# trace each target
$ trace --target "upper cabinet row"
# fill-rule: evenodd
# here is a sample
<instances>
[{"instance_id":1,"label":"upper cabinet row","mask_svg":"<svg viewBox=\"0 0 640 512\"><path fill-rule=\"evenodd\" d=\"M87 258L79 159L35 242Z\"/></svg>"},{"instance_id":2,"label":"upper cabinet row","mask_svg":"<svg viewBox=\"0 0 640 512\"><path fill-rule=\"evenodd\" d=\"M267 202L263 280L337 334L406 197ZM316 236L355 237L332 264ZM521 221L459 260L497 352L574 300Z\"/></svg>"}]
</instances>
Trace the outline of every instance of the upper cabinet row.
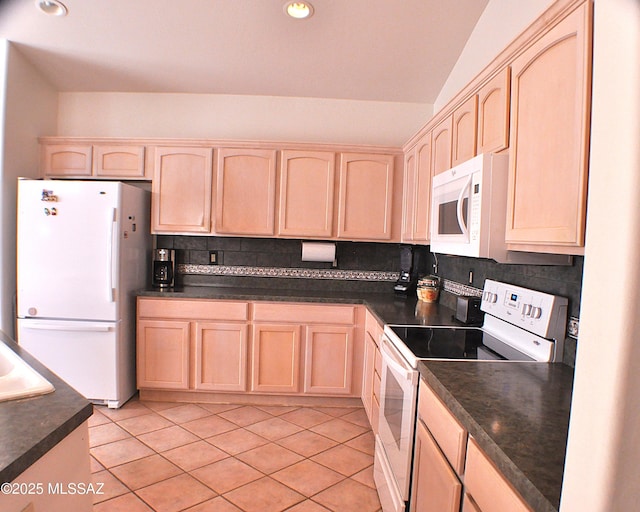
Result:
<instances>
[{"instance_id":1,"label":"upper cabinet row","mask_svg":"<svg viewBox=\"0 0 640 512\"><path fill-rule=\"evenodd\" d=\"M276 150L220 148L152 147L153 172L152 229L153 233L207 233L224 235L301 237L307 238L391 241L393 224L394 156L385 154L333 153L329 151L282 150L278 161Z\"/></svg>"},{"instance_id":2,"label":"upper cabinet row","mask_svg":"<svg viewBox=\"0 0 640 512\"><path fill-rule=\"evenodd\" d=\"M590 112L591 40L591 4L585 1L571 10L574 1L558 21L544 26L539 36L526 46L511 50L515 56L505 61L500 69L487 69L476 87L462 93L445 108L444 117L438 114L405 149L403 241L428 244L430 221L430 193L432 177L478 154L508 150L509 158L506 241L509 249L520 251L574 254L583 253L586 209Z\"/></svg>"}]
</instances>

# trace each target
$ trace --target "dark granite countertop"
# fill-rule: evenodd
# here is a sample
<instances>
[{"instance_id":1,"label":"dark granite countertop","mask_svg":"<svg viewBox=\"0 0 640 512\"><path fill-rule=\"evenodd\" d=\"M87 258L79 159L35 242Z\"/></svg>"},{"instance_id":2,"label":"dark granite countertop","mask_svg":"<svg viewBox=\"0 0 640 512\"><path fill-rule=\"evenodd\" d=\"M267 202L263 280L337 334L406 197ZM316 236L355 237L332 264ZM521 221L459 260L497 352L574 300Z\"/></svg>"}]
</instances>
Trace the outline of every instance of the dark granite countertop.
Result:
<instances>
[{"instance_id":1,"label":"dark granite countertop","mask_svg":"<svg viewBox=\"0 0 640 512\"><path fill-rule=\"evenodd\" d=\"M91 403L49 370L0 331L0 339L4 342L45 378L55 386L54 392L36 397L0 402L0 483L11 482L92 415L93 409Z\"/></svg>"},{"instance_id":2,"label":"dark granite countertop","mask_svg":"<svg viewBox=\"0 0 640 512\"><path fill-rule=\"evenodd\" d=\"M573 379L573 369L560 363L433 361L421 361L419 368L421 375L474 438L485 452L536 512L557 512L559 507L567 439Z\"/></svg>"},{"instance_id":3,"label":"dark granite countertop","mask_svg":"<svg viewBox=\"0 0 640 512\"><path fill-rule=\"evenodd\" d=\"M415 294L406 297L398 296L393 293L371 293L339 291L296 290L210 286L191 286L167 291L153 290L141 290L137 292L138 296L194 299L210 299L225 300L306 302L344 304L366 304L382 323L393 324L454 325L459 323L453 319L454 311L438 303L432 304L418 301Z\"/></svg>"}]
</instances>

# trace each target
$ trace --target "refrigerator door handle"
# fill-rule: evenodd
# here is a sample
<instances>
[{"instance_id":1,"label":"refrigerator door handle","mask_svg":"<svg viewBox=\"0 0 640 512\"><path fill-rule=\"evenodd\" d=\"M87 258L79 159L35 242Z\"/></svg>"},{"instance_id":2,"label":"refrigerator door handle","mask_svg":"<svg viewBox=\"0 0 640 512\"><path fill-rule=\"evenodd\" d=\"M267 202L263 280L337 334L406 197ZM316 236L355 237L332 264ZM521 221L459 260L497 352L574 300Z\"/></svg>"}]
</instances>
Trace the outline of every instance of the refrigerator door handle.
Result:
<instances>
[{"instance_id":1,"label":"refrigerator door handle","mask_svg":"<svg viewBox=\"0 0 640 512\"><path fill-rule=\"evenodd\" d=\"M118 234L117 223L117 209L113 208L110 224L109 249L108 276L108 300L111 302L115 302L116 296L116 290L115 286L116 278L116 261L117 255L115 252L117 249L117 240L116 238Z\"/></svg>"},{"instance_id":2,"label":"refrigerator door handle","mask_svg":"<svg viewBox=\"0 0 640 512\"><path fill-rule=\"evenodd\" d=\"M103 324L99 324L91 325L86 323L80 324L63 324L59 323L33 322L26 323L23 324L23 329L25 329L55 331L69 331L92 332L108 332L113 330L114 326Z\"/></svg>"}]
</instances>

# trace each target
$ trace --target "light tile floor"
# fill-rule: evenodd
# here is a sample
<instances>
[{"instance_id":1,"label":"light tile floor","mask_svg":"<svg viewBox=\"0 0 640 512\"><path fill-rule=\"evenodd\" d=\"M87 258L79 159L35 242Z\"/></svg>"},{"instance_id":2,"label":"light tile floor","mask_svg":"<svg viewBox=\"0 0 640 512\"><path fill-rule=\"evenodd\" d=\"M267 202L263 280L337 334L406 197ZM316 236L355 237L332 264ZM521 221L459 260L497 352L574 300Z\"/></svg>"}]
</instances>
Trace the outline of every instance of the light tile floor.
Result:
<instances>
[{"instance_id":1,"label":"light tile floor","mask_svg":"<svg viewBox=\"0 0 640 512\"><path fill-rule=\"evenodd\" d=\"M97 406L89 424L93 481L104 483L103 494L95 499L94 512L215 512L355 512L377 512L381 508L373 480L373 461L374 439L363 408L260 406L143 402L134 398L118 411Z\"/></svg>"}]
</instances>

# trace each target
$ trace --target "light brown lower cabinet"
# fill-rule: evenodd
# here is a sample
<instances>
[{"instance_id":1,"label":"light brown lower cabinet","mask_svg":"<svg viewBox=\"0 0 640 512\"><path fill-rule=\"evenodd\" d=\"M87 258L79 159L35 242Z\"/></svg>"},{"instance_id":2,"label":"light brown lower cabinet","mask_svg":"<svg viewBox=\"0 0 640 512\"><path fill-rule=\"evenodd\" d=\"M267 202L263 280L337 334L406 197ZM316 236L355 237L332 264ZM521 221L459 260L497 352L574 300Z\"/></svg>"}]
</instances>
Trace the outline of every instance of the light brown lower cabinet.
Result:
<instances>
[{"instance_id":1,"label":"light brown lower cabinet","mask_svg":"<svg viewBox=\"0 0 640 512\"><path fill-rule=\"evenodd\" d=\"M253 326L252 350L251 357L252 373L251 390L255 391L275 393L298 393L300 388L300 326L284 324L261 324Z\"/></svg>"},{"instance_id":2,"label":"light brown lower cabinet","mask_svg":"<svg viewBox=\"0 0 640 512\"><path fill-rule=\"evenodd\" d=\"M462 486L456 474L450 466L422 421L417 421L416 440L414 455L413 493L410 512L458 512L460 508Z\"/></svg>"},{"instance_id":3,"label":"light brown lower cabinet","mask_svg":"<svg viewBox=\"0 0 640 512\"><path fill-rule=\"evenodd\" d=\"M169 389L184 390L189 389L189 367L190 321L162 320L138 320L137 324L137 382L139 388Z\"/></svg>"},{"instance_id":4,"label":"light brown lower cabinet","mask_svg":"<svg viewBox=\"0 0 640 512\"><path fill-rule=\"evenodd\" d=\"M247 385L248 325L235 323L203 322L195 322L196 337L195 341L194 382L194 389L214 391L246 391Z\"/></svg>"},{"instance_id":5,"label":"light brown lower cabinet","mask_svg":"<svg viewBox=\"0 0 640 512\"><path fill-rule=\"evenodd\" d=\"M465 478L466 507L462 512L532 512L532 510L479 447L475 440L470 436L467 451L467 456Z\"/></svg>"},{"instance_id":6,"label":"light brown lower cabinet","mask_svg":"<svg viewBox=\"0 0 640 512\"><path fill-rule=\"evenodd\" d=\"M373 430L374 434L378 434L379 412L380 405L379 401L381 384L381 357L378 343L382 332L383 327L378 323L371 313L367 311L365 319L364 350L363 370L362 399L363 404Z\"/></svg>"},{"instance_id":7,"label":"light brown lower cabinet","mask_svg":"<svg viewBox=\"0 0 640 512\"><path fill-rule=\"evenodd\" d=\"M473 437L469 435L451 412L425 381L420 380L413 472L413 483L410 512L458 512L462 501L462 512L531 512L533 511L487 456L482 451Z\"/></svg>"},{"instance_id":8,"label":"light brown lower cabinet","mask_svg":"<svg viewBox=\"0 0 640 512\"><path fill-rule=\"evenodd\" d=\"M305 345L304 392L311 394L350 394L352 389L353 360L354 350L354 328L347 326L321 325L306 326L305 333Z\"/></svg>"},{"instance_id":9,"label":"light brown lower cabinet","mask_svg":"<svg viewBox=\"0 0 640 512\"><path fill-rule=\"evenodd\" d=\"M140 390L253 393L264 394L360 397L363 353L361 329L357 327L356 307L339 305L315 305L259 302L244 302L198 299L150 298L142 297L138 299L137 324L137 382Z\"/></svg>"}]
</instances>

